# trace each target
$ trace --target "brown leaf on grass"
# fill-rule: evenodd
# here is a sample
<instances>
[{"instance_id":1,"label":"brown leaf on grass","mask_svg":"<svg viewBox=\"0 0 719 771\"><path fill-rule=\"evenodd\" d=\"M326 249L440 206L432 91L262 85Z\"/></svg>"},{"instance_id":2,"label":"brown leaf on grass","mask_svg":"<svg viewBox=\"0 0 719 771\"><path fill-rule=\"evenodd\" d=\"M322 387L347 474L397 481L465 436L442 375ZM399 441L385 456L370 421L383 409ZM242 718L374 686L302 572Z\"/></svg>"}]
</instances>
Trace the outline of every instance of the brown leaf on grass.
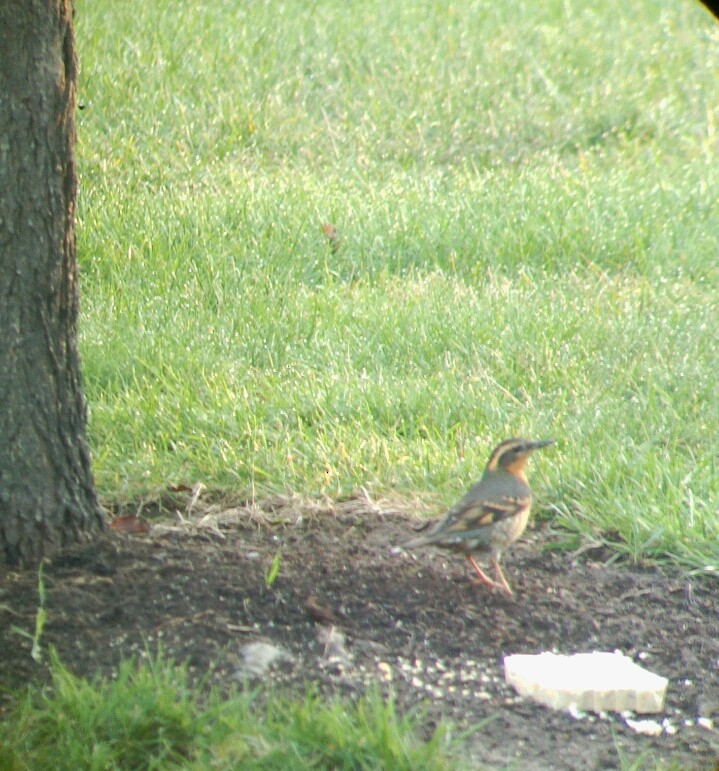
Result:
<instances>
[{"instance_id":1,"label":"brown leaf on grass","mask_svg":"<svg viewBox=\"0 0 719 771\"><path fill-rule=\"evenodd\" d=\"M337 254L339 249L340 243L336 227L329 223L322 223L321 229L329 244L332 254Z\"/></svg>"},{"instance_id":2,"label":"brown leaf on grass","mask_svg":"<svg viewBox=\"0 0 719 771\"><path fill-rule=\"evenodd\" d=\"M140 520L135 514L131 515L119 516L110 520L109 527L116 532L128 534L146 534L149 529L148 523L144 520Z\"/></svg>"}]
</instances>

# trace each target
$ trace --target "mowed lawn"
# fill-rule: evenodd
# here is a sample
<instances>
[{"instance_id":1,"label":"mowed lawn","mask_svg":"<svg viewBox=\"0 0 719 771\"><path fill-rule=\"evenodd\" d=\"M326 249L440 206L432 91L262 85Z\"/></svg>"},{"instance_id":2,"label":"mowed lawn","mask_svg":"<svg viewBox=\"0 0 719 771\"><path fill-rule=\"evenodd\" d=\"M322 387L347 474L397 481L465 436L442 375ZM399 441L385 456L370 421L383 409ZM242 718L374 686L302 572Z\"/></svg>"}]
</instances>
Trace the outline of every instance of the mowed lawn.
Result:
<instances>
[{"instance_id":1,"label":"mowed lawn","mask_svg":"<svg viewBox=\"0 0 719 771\"><path fill-rule=\"evenodd\" d=\"M691 0L501 2L293 1L78 0L75 19L80 65L78 156L80 183L78 238L82 300L80 335L95 476L104 500L127 500L175 485L196 483L257 498L279 492L342 497L363 486L371 495L415 500L436 514L477 478L493 445L511 434L559 440L557 446L531 462L537 512L580 536L605 537L635 557L673 555L688 567L715 569L719 564L719 24Z\"/></svg>"}]
</instances>

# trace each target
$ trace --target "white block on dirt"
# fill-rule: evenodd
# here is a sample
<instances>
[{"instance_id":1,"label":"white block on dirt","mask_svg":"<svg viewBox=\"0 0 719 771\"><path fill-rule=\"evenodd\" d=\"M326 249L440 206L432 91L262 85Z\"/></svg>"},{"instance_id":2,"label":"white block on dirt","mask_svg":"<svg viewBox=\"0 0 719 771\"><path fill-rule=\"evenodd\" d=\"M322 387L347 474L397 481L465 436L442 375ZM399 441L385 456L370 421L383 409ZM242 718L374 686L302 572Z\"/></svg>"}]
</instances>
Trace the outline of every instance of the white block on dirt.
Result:
<instances>
[{"instance_id":1,"label":"white block on dirt","mask_svg":"<svg viewBox=\"0 0 719 771\"><path fill-rule=\"evenodd\" d=\"M504 657L505 680L521 695L529 697L542 704L557 709L590 710L594 712L609 711L619 712L629 710L639 713L657 713L662 711L668 682L666 678L657 675L637 665L629 658L620 653L596 652L565 656L547 652L536 655L515 654Z\"/></svg>"}]
</instances>

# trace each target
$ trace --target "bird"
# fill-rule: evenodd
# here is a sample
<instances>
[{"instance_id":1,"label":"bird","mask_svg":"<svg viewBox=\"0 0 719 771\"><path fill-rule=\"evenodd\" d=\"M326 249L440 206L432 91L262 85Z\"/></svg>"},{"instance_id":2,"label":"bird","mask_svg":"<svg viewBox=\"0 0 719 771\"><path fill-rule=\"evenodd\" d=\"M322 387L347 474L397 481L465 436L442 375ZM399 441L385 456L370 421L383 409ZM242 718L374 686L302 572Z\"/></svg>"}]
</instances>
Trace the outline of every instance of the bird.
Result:
<instances>
[{"instance_id":1,"label":"bird","mask_svg":"<svg viewBox=\"0 0 719 771\"><path fill-rule=\"evenodd\" d=\"M462 554L479 577L477 583L483 583L493 588L502 589L508 596L513 594L499 564L502 553L522 535L528 522L531 502L531 492L525 474L525 466L530 456L535 450L554 444L556 440L531 440L523 438L511 438L503 441L495 447L481 477L430 532L404 544L405 548L413 549L417 547L432 545ZM473 553L482 553L489 556L498 580L493 580L480 568L474 558Z\"/></svg>"}]
</instances>

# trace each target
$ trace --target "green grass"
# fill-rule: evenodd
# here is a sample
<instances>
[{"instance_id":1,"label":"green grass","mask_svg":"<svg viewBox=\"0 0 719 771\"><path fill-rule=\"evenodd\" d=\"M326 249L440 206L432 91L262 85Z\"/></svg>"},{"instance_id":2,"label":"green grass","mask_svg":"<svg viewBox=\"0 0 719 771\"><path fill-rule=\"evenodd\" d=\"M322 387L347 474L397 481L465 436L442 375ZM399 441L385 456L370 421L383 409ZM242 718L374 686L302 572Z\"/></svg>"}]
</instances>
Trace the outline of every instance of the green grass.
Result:
<instances>
[{"instance_id":1,"label":"green grass","mask_svg":"<svg viewBox=\"0 0 719 771\"><path fill-rule=\"evenodd\" d=\"M73 675L53 657L51 688L32 687L19 698L13 713L0 726L0 770L5 771L52 771L186 769L231 768L254 769L348 769L447 770L457 767L451 753L454 741L442 725L425 741L415 733L416 716L398 718L392 702L371 694L354 702L335 700L325 702L311 692L303 699L286 699L276 694L263 706L249 693L222 695L212 691L205 698L200 695L204 689L190 686L185 668L171 663L158 654L140 663L125 661L115 679L95 678L92 682Z\"/></svg>"},{"instance_id":2,"label":"green grass","mask_svg":"<svg viewBox=\"0 0 719 771\"><path fill-rule=\"evenodd\" d=\"M558 447L532 462L538 512L584 535L618 531L617 546L637 558L669 554L693 568L719 567L719 376L719 266L717 84L719 80L719 28L696 2L669 0L521 3L315 2L79 2L76 19L81 68L78 160L81 184L78 232L82 282L81 343L95 473L103 497L122 500L173 484L196 482L253 496L277 492L341 495L364 485L375 495L433 493L448 504L479 474L494 443L511 434L558 438ZM335 254L320 230L325 221L336 225L341 245Z\"/></svg>"}]
</instances>

